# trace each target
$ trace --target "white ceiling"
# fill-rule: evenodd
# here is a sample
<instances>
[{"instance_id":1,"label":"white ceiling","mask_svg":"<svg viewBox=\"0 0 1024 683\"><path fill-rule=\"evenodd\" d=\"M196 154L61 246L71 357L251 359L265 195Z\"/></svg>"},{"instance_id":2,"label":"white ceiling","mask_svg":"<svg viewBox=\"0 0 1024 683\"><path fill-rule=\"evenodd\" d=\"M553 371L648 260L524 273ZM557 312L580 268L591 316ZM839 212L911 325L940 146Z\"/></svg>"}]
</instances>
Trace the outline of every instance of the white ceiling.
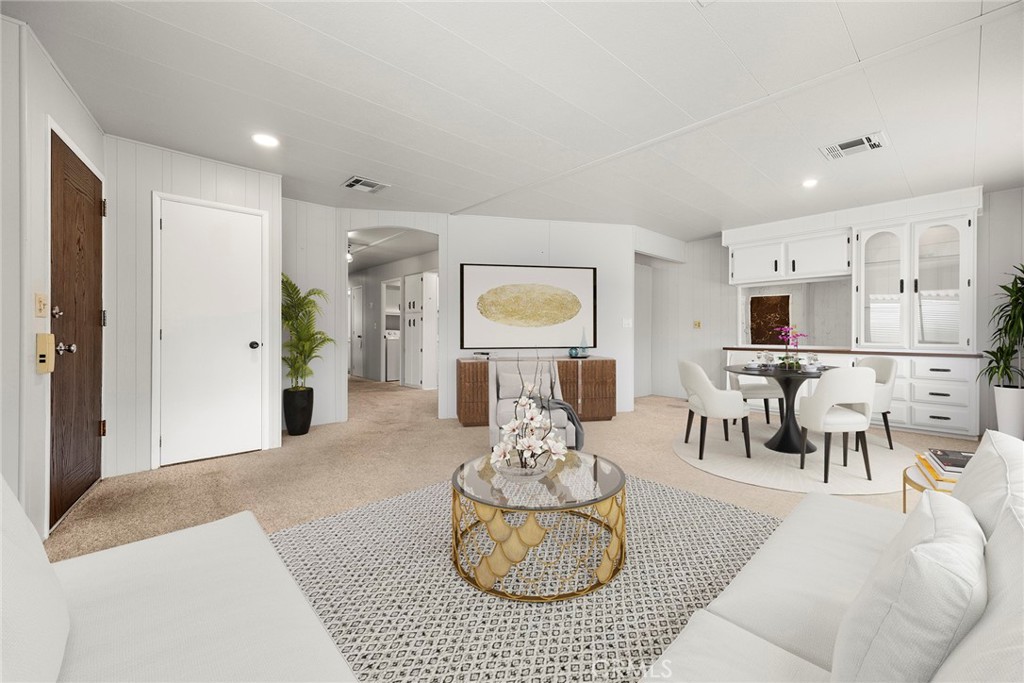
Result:
<instances>
[{"instance_id":1,"label":"white ceiling","mask_svg":"<svg viewBox=\"0 0 1024 683\"><path fill-rule=\"evenodd\" d=\"M3 12L29 23L106 132L284 175L286 197L338 206L638 224L685 240L708 236L725 228L980 184L995 190L1024 185L1024 25L1020 2L719 2L704 7L690 2L337 3L3 2ZM880 130L889 135L890 148L839 161L825 161L816 148ZM394 186L375 196L344 189L339 184L356 173ZM277 150L257 149L248 138L255 131L270 131L283 141ZM804 177L821 180L812 192L800 187Z\"/></svg>"},{"instance_id":2,"label":"white ceiling","mask_svg":"<svg viewBox=\"0 0 1024 683\"><path fill-rule=\"evenodd\" d=\"M353 255L353 260L349 267L349 273L354 274L376 266L439 250L437 235L416 230L407 230L399 228L382 228L384 227L349 231L348 236L350 250Z\"/></svg>"}]
</instances>

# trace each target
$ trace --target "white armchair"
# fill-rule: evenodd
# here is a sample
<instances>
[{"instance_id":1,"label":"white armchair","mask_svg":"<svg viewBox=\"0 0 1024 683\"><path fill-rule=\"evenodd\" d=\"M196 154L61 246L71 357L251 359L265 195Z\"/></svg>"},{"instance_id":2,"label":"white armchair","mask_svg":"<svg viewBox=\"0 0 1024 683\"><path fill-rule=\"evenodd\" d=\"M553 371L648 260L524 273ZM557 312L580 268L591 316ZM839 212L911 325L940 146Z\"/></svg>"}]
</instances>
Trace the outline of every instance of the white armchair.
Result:
<instances>
[{"instance_id":1,"label":"white armchair","mask_svg":"<svg viewBox=\"0 0 1024 683\"><path fill-rule=\"evenodd\" d=\"M559 382L557 362L553 360L521 359L523 360L491 360L488 364L489 379L488 390L489 439L492 447L499 442L501 427L514 418L515 404L521 394L524 382L535 385L534 394L542 398L553 398L562 401L562 393ZM564 410L553 409L550 416L554 430L565 439L566 446L570 448L579 448L575 428Z\"/></svg>"},{"instance_id":2,"label":"white armchair","mask_svg":"<svg viewBox=\"0 0 1024 683\"><path fill-rule=\"evenodd\" d=\"M749 408L743 399L743 395L739 391L718 389L711 382L702 367L690 361L679 361L680 380L688 396L689 411L684 442L688 443L694 415L700 415L699 459L703 459L708 418L722 419L725 439L728 442L728 420L733 419L741 419L744 438L746 457L751 458L749 430Z\"/></svg>"},{"instance_id":3,"label":"white armchair","mask_svg":"<svg viewBox=\"0 0 1024 683\"><path fill-rule=\"evenodd\" d=\"M824 482L828 484L831 436L835 432L843 433L844 466L847 458L849 433L854 432L862 450L867 478L871 480L870 468L866 438L866 431L869 427L874 397L875 374L873 369L865 367L831 369L824 373L818 382L813 394L800 402L799 422L802 428L802 445L800 467L804 469L808 430L824 433Z\"/></svg>"}]
</instances>

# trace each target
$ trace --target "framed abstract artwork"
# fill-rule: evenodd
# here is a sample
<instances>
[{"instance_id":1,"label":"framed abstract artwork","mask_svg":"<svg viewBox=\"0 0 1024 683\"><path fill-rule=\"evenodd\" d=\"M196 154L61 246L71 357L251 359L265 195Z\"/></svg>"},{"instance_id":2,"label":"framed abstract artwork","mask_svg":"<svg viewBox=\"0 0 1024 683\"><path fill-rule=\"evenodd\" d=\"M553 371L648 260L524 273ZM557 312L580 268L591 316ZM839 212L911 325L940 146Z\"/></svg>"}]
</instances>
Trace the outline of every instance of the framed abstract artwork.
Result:
<instances>
[{"instance_id":1,"label":"framed abstract artwork","mask_svg":"<svg viewBox=\"0 0 1024 683\"><path fill-rule=\"evenodd\" d=\"M541 348L594 347L597 343L597 269L592 267L573 267L461 264L461 349Z\"/></svg>"},{"instance_id":2,"label":"framed abstract artwork","mask_svg":"<svg viewBox=\"0 0 1024 683\"><path fill-rule=\"evenodd\" d=\"M790 325L790 295L755 295L750 297L749 307L750 343L754 345L778 345L782 343L775 328Z\"/></svg>"}]
</instances>

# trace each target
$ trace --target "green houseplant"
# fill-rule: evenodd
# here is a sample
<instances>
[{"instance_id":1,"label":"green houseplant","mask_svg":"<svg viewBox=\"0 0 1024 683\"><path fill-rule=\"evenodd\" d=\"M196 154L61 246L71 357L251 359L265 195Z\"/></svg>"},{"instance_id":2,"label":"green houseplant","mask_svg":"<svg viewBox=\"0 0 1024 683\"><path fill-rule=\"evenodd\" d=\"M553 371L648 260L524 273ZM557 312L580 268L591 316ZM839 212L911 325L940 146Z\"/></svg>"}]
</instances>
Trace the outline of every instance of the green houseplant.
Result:
<instances>
[{"instance_id":1,"label":"green houseplant","mask_svg":"<svg viewBox=\"0 0 1024 683\"><path fill-rule=\"evenodd\" d=\"M315 287L303 292L286 274L282 273L282 324L289 337L283 342L284 357L282 357L291 386L283 391L283 402L286 425L289 435L302 435L308 432L312 417L314 392L312 388L306 386L307 379L314 374L309 364L315 359L321 358L320 351L328 344L334 343L333 339L317 327L317 318L322 312L318 299L328 302L327 293Z\"/></svg>"},{"instance_id":2,"label":"green houseplant","mask_svg":"<svg viewBox=\"0 0 1024 683\"><path fill-rule=\"evenodd\" d=\"M1001 293L996 295L997 301L990 320L993 330L991 337L993 348L985 351L987 362L981 372L993 387L999 431L1024 439L1024 263L1016 266L1009 282L999 286Z\"/></svg>"}]
</instances>

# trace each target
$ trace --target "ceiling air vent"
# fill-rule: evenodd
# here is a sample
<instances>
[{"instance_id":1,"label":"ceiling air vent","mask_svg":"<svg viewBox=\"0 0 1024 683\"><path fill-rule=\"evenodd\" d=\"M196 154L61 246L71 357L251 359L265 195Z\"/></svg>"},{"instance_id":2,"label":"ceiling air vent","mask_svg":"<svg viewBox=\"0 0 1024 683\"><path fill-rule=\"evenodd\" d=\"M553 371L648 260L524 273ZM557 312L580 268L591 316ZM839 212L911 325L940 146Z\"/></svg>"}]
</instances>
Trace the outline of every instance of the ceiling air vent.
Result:
<instances>
[{"instance_id":1,"label":"ceiling air vent","mask_svg":"<svg viewBox=\"0 0 1024 683\"><path fill-rule=\"evenodd\" d=\"M363 177L353 176L342 185L346 188L352 189L368 193L377 193L389 187L389 185Z\"/></svg>"},{"instance_id":2,"label":"ceiling air vent","mask_svg":"<svg viewBox=\"0 0 1024 683\"><path fill-rule=\"evenodd\" d=\"M887 141L883 133L877 132L865 136L819 148L819 151L828 159L836 160L864 152L883 148L888 145Z\"/></svg>"}]
</instances>

